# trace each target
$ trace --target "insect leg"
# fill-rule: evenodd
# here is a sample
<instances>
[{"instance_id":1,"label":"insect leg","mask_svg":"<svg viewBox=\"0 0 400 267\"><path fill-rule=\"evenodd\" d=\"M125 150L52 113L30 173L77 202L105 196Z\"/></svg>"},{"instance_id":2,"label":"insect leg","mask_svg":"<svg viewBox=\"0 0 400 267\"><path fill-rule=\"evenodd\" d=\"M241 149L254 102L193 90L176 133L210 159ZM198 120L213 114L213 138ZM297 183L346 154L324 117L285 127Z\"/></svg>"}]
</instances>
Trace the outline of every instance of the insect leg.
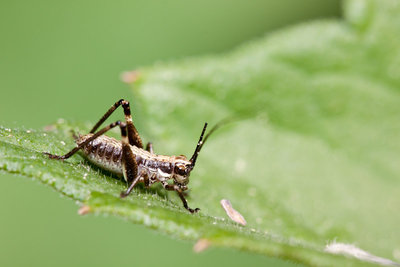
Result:
<instances>
[{"instance_id":1,"label":"insect leg","mask_svg":"<svg viewBox=\"0 0 400 267\"><path fill-rule=\"evenodd\" d=\"M146 146L146 150L152 154L154 154L153 145L151 142L148 142Z\"/></svg>"},{"instance_id":2,"label":"insect leg","mask_svg":"<svg viewBox=\"0 0 400 267\"><path fill-rule=\"evenodd\" d=\"M143 144L138 132L133 123L131 114L129 102L124 100L122 100L122 106L124 110L125 118L127 126L127 131L129 143L131 145L133 145L140 148L143 148Z\"/></svg>"},{"instance_id":3,"label":"insect leg","mask_svg":"<svg viewBox=\"0 0 400 267\"><path fill-rule=\"evenodd\" d=\"M127 126L127 130L129 142L129 144L134 145L140 148L143 148L143 144L138 132L133 123L130 108L129 102L123 99L118 100L120 101L115 102L113 106L107 111L91 130L90 133L94 133L105 120L121 105L123 107Z\"/></svg>"},{"instance_id":4,"label":"insect leg","mask_svg":"<svg viewBox=\"0 0 400 267\"><path fill-rule=\"evenodd\" d=\"M147 189L150 185L150 180L147 174L145 174L141 177L143 177L145 187L147 187Z\"/></svg>"},{"instance_id":5,"label":"insect leg","mask_svg":"<svg viewBox=\"0 0 400 267\"><path fill-rule=\"evenodd\" d=\"M61 156L52 154L45 152L44 154L48 155L50 159L59 159L63 160L68 158L72 156L74 154L80 149L85 146L90 142L111 129L122 123L119 121L112 123L97 132L83 142L78 145L78 146L74 148L66 154Z\"/></svg>"},{"instance_id":6,"label":"insect leg","mask_svg":"<svg viewBox=\"0 0 400 267\"><path fill-rule=\"evenodd\" d=\"M123 175L126 181L128 182L129 186L127 190L122 192L121 192L120 196L123 198L129 195L134 187L139 181L141 177L138 173L138 168L135 156L132 151L128 142L127 132L126 130L127 126L125 123L121 123L120 125L122 141L122 163Z\"/></svg>"},{"instance_id":7,"label":"insect leg","mask_svg":"<svg viewBox=\"0 0 400 267\"><path fill-rule=\"evenodd\" d=\"M193 213L197 213L200 209L198 208L192 209L188 207L188 205L187 201L184 196L182 191L178 186L174 185L167 184L163 187L167 190L170 191L176 191L178 195L183 203L183 205L189 212Z\"/></svg>"}]
</instances>

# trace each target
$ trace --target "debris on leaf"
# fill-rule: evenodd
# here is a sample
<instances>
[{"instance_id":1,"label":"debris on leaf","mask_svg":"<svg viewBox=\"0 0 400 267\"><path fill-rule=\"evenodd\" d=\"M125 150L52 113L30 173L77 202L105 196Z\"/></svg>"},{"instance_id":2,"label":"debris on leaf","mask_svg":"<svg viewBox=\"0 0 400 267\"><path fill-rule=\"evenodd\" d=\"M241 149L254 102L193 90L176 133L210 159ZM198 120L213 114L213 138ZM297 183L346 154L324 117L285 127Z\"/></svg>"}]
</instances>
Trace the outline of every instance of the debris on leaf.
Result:
<instances>
[{"instance_id":1,"label":"debris on leaf","mask_svg":"<svg viewBox=\"0 0 400 267\"><path fill-rule=\"evenodd\" d=\"M207 240L209 239L204 239L202 238L197 241L193 247L193 251L197 253L199 253L205 250L211 245L211 241Z\"/></svg>"},{"instance_id":2,"label":"debris on leaf","mask_svg":"<svg viewBox=\"0 0 400 267\"><path fill-rule=\"evenodd\" d=\"M326 252L334 254L340 254L357 258L358 259L369 262L387 266L400 266L400 264L399 264L388 259L376 256L355 246L351 244L341 243L337 243L335 241L325 246L325 250Z\"/></svg>"},{"instance_id":3,"label":"debris on leaf","mask_svg":"<svg viewBox=\"0 0 400 267\"><path fill-rule=\"evenodd\" d=\"M222 199L220 202L222 206L226 212L229 217L234 221L244 226L248 223L246 221L244 218L239 212L234 209L233 209L232 205L230 201L226 199Z\"/></svg>"},{"instance_id":4,"label":"debris on leaf","mask_svg":"<svg viewBox=\"0 0 400 267\"><path fill-rule=\"evenodd\" d=\"M78 211L78 214L81 215L85 215L89 213L91 211L89 206L83 205L83 207L82 205Z\"/></svg>"},{"instance_id":5,"label":"debris on leaf","mask_svg":"<svg viewBox=\"0 0 400 267\"><path fill-rule=\"evenodd\" d=\"M140 73L138 71L134 70L132 71L126 71L121 74L120 78L122 82L129 84L131 84L137 81L139 77Z\"/></svg>"}]
</instances>

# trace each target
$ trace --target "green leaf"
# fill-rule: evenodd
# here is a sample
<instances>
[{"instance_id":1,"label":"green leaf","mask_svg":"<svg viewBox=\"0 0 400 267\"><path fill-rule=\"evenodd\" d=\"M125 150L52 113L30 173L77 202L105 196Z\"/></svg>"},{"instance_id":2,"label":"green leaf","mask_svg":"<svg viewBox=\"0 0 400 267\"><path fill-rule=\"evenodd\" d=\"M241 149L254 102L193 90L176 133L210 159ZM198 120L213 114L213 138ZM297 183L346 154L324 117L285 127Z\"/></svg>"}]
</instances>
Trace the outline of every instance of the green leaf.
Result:
<instances>
[{"instance_id":1,"label":"green leaf","mask_svg":"<svg viewBox=\"0 0 400 267\"><path fill-rule=\"evenodd\" d=\"M95 214L112 214L136 223L140 223L177 238L192 240L206 239L214 246L230 247L282 258L314 266L367 266L366 262L324 252L325 246L332 241L354 245L381 257L398 260L400 248L399 214L400 198L400 165L397 160L400 153L400 34L400 3L394 0L353 0L344 2L346 20L317 21L286 29L243 46L228 54L161 64L138 70L138 80L133 83L135 97L132 102L135 122L145 141L153 141L156 153L170 155L185 154L191 156L205 120L212 124L228 117L234 120L220 129L208 140L191 175L189 206L202 208L200 213L193 215L184 210L178 197L172 192L167 193L158 185L149 190L138 188L128 199L120 199L119 194L126 186L123 182L93 166L76 156L63 162L48 159L40 152L47 151L61 155L75 146L68 130L73 129L85 133L93 124L59 122L49 131L40 131L0 128L0 168L4 171L38 179L85 205ZM244 227L230 221L218 202L227 198L249 223Z\"/></svg>"}]
</instances>

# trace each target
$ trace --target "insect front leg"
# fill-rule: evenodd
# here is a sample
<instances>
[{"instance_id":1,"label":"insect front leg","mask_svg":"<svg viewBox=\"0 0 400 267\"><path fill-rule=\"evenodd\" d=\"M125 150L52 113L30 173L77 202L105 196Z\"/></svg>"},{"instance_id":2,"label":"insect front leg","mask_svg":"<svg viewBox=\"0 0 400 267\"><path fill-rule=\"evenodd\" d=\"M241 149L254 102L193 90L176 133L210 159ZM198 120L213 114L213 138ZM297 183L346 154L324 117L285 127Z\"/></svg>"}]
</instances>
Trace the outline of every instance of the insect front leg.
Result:
<instances>
[{"instance_id":1,"label":"insect front leg","mask_svg":"<svg viewBox=\"0 0 400 267\"><path fill-rule=\"evenodd\" d=\"M188 211L192 213L196 213L201 209L197 208L193 209L189 208L187 201L184 196L183 192L177 185L173 184L165 184L164 187L166 190L171 191L176 191L178 195L183 203L184 208L188 210Z\"/></svg>"}]
</instances>

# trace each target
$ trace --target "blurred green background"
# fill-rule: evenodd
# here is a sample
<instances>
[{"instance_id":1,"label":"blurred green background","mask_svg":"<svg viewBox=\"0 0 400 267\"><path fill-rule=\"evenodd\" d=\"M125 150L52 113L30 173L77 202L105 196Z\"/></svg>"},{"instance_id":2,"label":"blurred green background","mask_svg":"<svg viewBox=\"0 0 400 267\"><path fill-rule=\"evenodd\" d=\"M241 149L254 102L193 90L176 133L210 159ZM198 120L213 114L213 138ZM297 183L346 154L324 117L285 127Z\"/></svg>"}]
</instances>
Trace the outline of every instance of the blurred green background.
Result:
<instances>
[{"instance_id":1,"label":"blurred green background","mask_svg":"<svg viewBox=\"0 0 400 267\"><path fill-rule=\"evenodd\" d=\"M40 128L61 118L95 122L110 105L119 98L127 98L134 104L129 88L118 79L121 72L160 61L226 51L246 41L287 25L314 19L340 17L340 1L335 0L233 1L121 1L40 1L0 1L0 124L9 127ZM139 225L134 225L115 218L83 217L77 215L77 205L37 182L0 172L0 266L46 266L95 265L102 266L122 264L138 266L158 265L169 266L186 265L195 266L228 264L232 266L294 266L291 263L236 251L215 248L200 254L193 254L191 243L174 240ZM151 118L134 118L139 121Z\"/></svg>"}]
</instances>

